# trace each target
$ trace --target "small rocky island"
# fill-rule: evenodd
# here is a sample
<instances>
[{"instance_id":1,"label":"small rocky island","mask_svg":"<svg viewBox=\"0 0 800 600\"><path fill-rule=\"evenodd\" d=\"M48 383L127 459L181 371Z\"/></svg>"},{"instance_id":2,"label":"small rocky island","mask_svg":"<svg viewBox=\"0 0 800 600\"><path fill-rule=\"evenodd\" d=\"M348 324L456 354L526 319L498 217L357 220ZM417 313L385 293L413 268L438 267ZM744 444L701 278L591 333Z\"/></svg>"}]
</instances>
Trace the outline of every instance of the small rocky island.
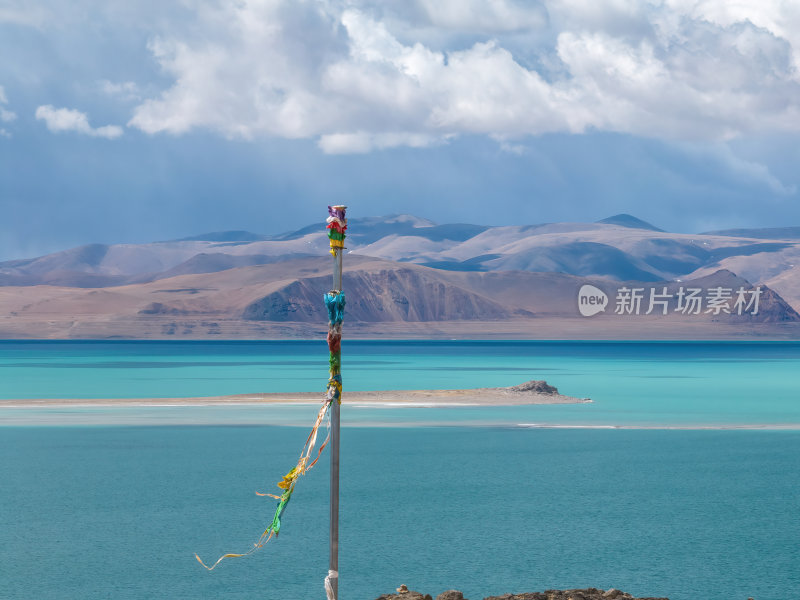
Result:
<instances>
[{"instance_id":1,"label":"small rocky island","mask_svg":"<svg viewBox=\"0 0 800 600\"><path fill-rule=\"evenodd\" d=\"M557 388L541 380L532 380L519 385L506 387L438 390L345 391L344 401L350 403L377 404L396 406L504 406L522 405L591 403L591 399L574 397L560 394ZM181 398L153 398L137 399L131 398L109 399L35 399L11 400L3 403L4 407L15 407L61 405L99 406L146 405L188 406L301 403L318 403L325 395L319 392L271 392L209 397Z\"/></svg>"},{"instance_id":2,"label":"small rocky island","mask_svg":"<svg viewBox=\"0 0 800 600\"><path fill-rule=\"evenodd\" d=\"M482 600L670 600L664 597L635 597L629 594L613 588L606 590L591 588L584 589L558 590L547 590L543 592L512 594L486 597ZM434 600L431 595L409 590L406 585L402 585L397 589L397 593L382 595L375 600ZM459 590L448 590L437 595L435 600L467 600Z\"/></svg>"},{"instance_id":3,"label":"small rocky island","mask_svg":"<svg viewBox=\"0 0 800 600\"><path fill-rule=\"evenodd\" d=\"M557 388L542 380L531 380L516 386L503 387L445 390L415 390L364 392L348 392L347 397L350 401L391 403L399 405L407 404L426 403L442 405L454 405L465 404L503 406L537 404L560 404L591 403L591 399L574 397L561 394Z\"/></svg>"}]
</instances>

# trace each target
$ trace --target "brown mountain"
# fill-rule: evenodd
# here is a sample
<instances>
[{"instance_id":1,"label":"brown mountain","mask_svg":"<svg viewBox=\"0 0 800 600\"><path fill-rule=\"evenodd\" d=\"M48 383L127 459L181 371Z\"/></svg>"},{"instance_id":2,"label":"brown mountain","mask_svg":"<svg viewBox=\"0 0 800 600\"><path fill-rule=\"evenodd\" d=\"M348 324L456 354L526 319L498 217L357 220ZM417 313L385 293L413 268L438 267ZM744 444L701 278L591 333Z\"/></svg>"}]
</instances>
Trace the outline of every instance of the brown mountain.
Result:
<instances>
[{"instance_id":1,"label":"brown mountain","mask_svg":"<svg viewBox=\"0 0 800 600\"><path fill-rule=\"evenodd\" d=\"M348 298L347 319L353 335L596 338L798 337L800 297L800 244L782 229L701 234L672 234L629 215L619 215L594 223L558 223L496 227L461 224L440 225L408 215L351 219L343 282ZM41 257L0 263L0 337L267 337L316 335L324 329L325 316L321 298L329 285L331 267L323 225L318 224L290 233L270 237L243 231L213 233L177 240L146 244L88 245ZM606 296L602 309L581 315L577 291L589 283ZM682 305L690 287L695 291L691 311Z\"/></svg>"},{"instance_id":2,"label":"brown mountain","mask_svg":"<svg viewBox=\"0 0 800 600\"><path fill-rule=\"evenodd\" d=\"M347 248L353 254L422 265L446 271L490 272L507 271L553 272L579 276L655 282L708 275L725 268L750 280L769 285L791 303L800 307L800 271L794 268L800 259L800 241L787 235L791 228L696 234L668 233L630 215L618 215L593 223L557 223L492 227L466 224L437 224L408 215L396 215L385 217L352 218ZM32 259L0 262L0 285L52 285L99 288L152 281L185 274L217 272L237 267L265 264L307 256L326 256L327 248L323 224L315 224L294 232L271 237L242 231L210 233L177 240L144 244L87 245Z\"/></svg>"},{"instance_id":3,"label":"brown mountain","mask_svg":"<svg viewBox=\"0 0 800 600\"><path fill-rule=\"evenodd\" d=\"M501 320L528 313L489 298L485 290L473 289L469 282L452 282L453 278L431 269L412 265L368 263L354 270L343 274L343 285L347 295L347 318L359 322L482 320ZM324 322L325 310L319 300L330 287L330 276L319 276L298 280L248 305L242 315L244 319L266 321Z\"/></svg>"},{"instance_id":4,"label":"brown mountain","mask_svg":"<svg viewBox=\"0 0 800 600\"><path fill-rule=\"evenodd\" d=\"M444 337L645 338L787 337L800 336L800 316L778 294L762 284L758 314L736 314L733 297L740 288L749 295L755 286L729 272L721 271L703 279L680 282L620 282L604 278L586 278L557 273L444 271L412 264L349 255L345 262L344 285L347 294L346 325L350 336ZM153 338L189 337L251 338L322 335L327 321L321 295L329 288L331 262L330 257L286 260L269 264L239 267L211 273L181 275L156 281L97 289L51 286L0 286L0 337L85 338L130 337ZM726 312L687 315L676 311L676 295L681 287L731 290ZM607 310L588 318L579 315L578 290L589 283L608 295ZM639 314L617 314L615 307L621 288L640 288L643 301ZM647 294L665 292L672 295L666 316L657 311L645 315Z\"/></svg>"}]
</instances>

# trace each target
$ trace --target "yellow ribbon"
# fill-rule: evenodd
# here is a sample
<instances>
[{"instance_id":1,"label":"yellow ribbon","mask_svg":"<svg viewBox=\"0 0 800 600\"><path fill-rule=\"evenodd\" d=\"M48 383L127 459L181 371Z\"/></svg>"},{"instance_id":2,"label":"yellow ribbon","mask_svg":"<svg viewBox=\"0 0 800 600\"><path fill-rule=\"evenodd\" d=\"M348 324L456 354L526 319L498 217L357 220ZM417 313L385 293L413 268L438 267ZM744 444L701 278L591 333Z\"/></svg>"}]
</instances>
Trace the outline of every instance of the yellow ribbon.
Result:
<instances>
[{"instance_id":1,"label":"yellow ribbon","mask_svg":"<svg viewBox=\"0 0 800 600\"><path fill-rule=\"evenodd\" d=\"M286 496L290 496L299 477L309 471L317 462L330 439L330 432L328 428L328 435L318 450L316 456L313 461L309 462L317 442L318 431L328 411L330 402L326 399L319 411L314 424L302 450L296 466L287 473L277 485L281 489L285 490L281 496L255 491L256 495L269 497L281 500ZM212 566L208 567L196 553L195 556L200 564L210 572L225 558L248 556L264 546L274 535L271 524L261 535L257 541L249 551L242 553L225 553Z\"/></svg>"}]
</instances>

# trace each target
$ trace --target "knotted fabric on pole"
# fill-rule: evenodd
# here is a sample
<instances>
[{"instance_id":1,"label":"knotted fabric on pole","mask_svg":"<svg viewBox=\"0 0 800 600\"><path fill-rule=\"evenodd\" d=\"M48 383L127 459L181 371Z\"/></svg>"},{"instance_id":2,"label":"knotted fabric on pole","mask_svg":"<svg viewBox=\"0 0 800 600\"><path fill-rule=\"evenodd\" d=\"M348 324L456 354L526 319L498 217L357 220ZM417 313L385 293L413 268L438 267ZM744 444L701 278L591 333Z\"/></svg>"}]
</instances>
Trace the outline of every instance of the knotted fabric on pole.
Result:
<instances>
[{"instance_id":1,"label":"knotted fabric on pole","mask_svg":"<svg viewBox=\"0 0 800 600\"><path fill-rule=\"evenodd\" d=\"M257 496L270 497L278 501L272 520L249 550L238 553L225 553L209 566L195 553L195 557L202 566L211 571L226 558L243 557L254 553L279 534L282 526L282 518L293 493L299 477L306 474L317 462L322 452L331 438L330 407L333 402L341 403L342 386L341 367L341 334L345 305L345 293L341 290L333 290L323 295L328 317L329 376L326 395L296 465L287 473L277 485L282 492L278 495L260 492L256 492ZM327 233L330 243L330 252L337 258L337 252L343 252L346 234L347 224L344 206L329 206ZM327 427L327 436L314 455L320 426L324 421ZM331 578L339 577L337 571L330 571L326 583L326 590L331 587Z\"/></svg>"}]
</instances>

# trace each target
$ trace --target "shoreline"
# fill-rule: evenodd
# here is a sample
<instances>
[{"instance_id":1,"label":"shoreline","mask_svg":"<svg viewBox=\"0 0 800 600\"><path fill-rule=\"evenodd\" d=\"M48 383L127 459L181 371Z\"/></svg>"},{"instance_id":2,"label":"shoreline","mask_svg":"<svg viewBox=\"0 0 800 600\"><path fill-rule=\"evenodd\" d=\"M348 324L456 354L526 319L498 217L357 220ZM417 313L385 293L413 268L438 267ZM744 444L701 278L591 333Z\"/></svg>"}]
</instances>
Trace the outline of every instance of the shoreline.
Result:
<instances>
[{"instance_id":1,"label":"shoreline","mask_svg":"<svg viewBox=\"0 0 800 600\"><path fill-rule=\"evenodd\" d=\"M510 388L478 388L461 390L422 390L344 391L343 403L381 407L507 406L592 403L590 399L573 397L555 393L545 393L526 391L516 391ZM22 399L0 400L0 408L65 407L87 407L204 406L295 405L320 405L326 396L320 392L275 392L204 397L174 398L71 399Z\"/></svg>"},{"instance_id":2,"label":"shoreline","mask_svg":"<svg viewBox=\"0 0 800 600\"><path fill-rule=\"evenodd\" d=\"M590 415L585 421L527 420L531 415L513 417L487 414L477 419L471 416L464 420L454 411L452 417L406 421L402 416L402 409L426 409L459 408L485 409L512 407L592 404L593 400L562 395L543 381L532 381L514 387L449 390L398 390L345 392L342 404L356 411L346 427L498 427L511 429L588 430L763 431L800 431L800 423L676 422L657 423L642 421L624 423L592 422ZM305 426L305 418L298 418L293 408L318 407L326 400L323 392L274 392L203 397L167 398L73 399L57 398L0 400L0 426L51 425L246 425ZM366 413L356 416L359 409L387 409L387 419ZM264 414L260 409L277 408Z\"/></svg>"},{"instance_id":3,"label":"shoreline","mask_svg":"<svg viewBox=\"0 0 800 600\"><path fill-rule=\"evenodd\" d=\"M288 408L296 405L276 404L269 405L149 405L129 405L118 407L99 405L50 405L8 407L5 411L0 405L0 428L99 426L104 427L192 427L217 426L221 427L262 426L308 428L308 415L287 414L276 418L275 414L260 414L253 409L272 407ZM342 428L353 429L371 428L412 429L442 428L467 429L500 429L512 431L528 430L577 431L606 431L741 432L800 432L800 423L616 423L591 423L547 422L535 423L493 419L467 420L404 420L395 412L389 419L361 418L348 419L342 423ZM425 406L421 408L438 408L434 406Z\"/></svg>"}]
</instances>

